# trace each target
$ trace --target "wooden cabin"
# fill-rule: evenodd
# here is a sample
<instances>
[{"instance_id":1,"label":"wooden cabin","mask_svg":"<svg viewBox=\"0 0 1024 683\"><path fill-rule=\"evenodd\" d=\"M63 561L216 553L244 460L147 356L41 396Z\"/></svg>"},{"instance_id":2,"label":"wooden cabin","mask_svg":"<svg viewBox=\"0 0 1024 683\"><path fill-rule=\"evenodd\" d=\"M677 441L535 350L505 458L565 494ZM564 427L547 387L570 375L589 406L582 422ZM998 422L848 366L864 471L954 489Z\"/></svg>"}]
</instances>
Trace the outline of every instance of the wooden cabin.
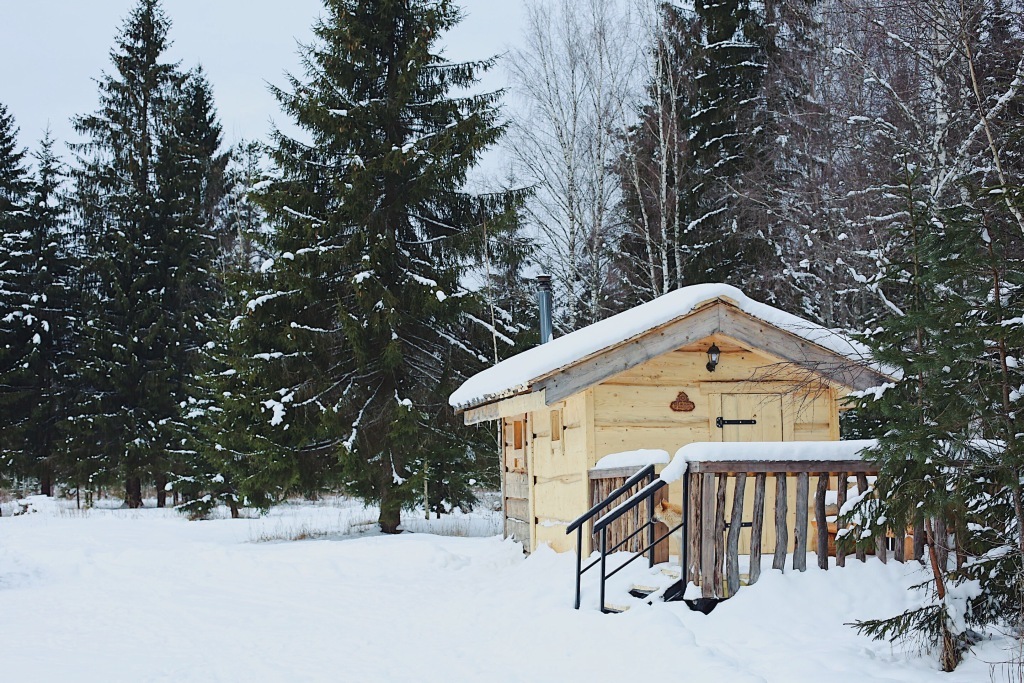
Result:
<instances>
[{"instance_id":1,"label":"wooden cabin","mask_svg":"<svg viewBox=\"0 0 1024 683\"><path fill-rule=\"evenodd\" d=\"M672 455L685 444L700 442L785 441L838 441L843 399L853 391L878 386L889 379L870 359L866 351L843 335L751 299L732 286L709 284L687 287L512 357L468 380L449 400L469 424L500 419L504 438L504 503L506 536L520 540L528 552L544 542L559 551L574 549L575 540L566 534L566 526L589 509L609 486L607 479L623 481L638 468L597 468L605 456L641 449L659 449ZM680 482L668 489L671 500L683 502ZM591 552L589 535L582 546L584 554Z\"/></svg>"}]
</instances>

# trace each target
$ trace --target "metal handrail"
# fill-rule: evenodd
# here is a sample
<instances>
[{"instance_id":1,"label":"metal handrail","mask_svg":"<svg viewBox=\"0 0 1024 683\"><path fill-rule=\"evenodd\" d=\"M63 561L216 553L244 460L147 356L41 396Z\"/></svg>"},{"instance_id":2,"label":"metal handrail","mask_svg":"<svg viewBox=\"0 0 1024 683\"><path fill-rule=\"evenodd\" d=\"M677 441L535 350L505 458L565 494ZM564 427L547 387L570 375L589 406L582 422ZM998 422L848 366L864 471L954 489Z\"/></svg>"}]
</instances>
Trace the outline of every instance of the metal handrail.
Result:
<instances>
[{"instance_id":1,"label":"metal handrail","mask_svg":"<svg viewBox=\"0 0 1024 683\"><path fill-rule=\"evenodd\" d=\"M626 482L610 494L602 501L594 506L588 511L569 524L566 530L567 535L581 526L599 513L603 509L610 505L612 500L617 498L648 476L653 476L655 470L654 465L648 465L628 479Z\"/></svg>"},{"instance_id":2,"label":"metal handrail","mask_svg":"<svg viewBox=\"0 0 1024 683\"><path fill-rule=\"evenodd\" d=\"M641 549L628 560L609 573L605 578L609 579L636 559L644 554L654 546L655 546L671 536L675 532L683 528L684 524L680 523L661 536L651 544Z\"/></svg>"},{"instance_id":3,"label":"metal handrail","mask_svg":"<svg viewBox=\"0 0 1024 683\"><path fill-rule=\"evenodd\" d=\"M652 495L663 487L669 484L660 478L649 483L642 489L637 492L610 512L599 519L594 524L593 531L597 532L606 527L613 522L632 509L644 499Z\"/></svg>"},{"instance_id":4,"label":"metal handrail","mask_svg":"<svg viewBox=\"0 0 1024 683\"><path fill-rule=\"evenodd\" d=\"M579 609L581 601L581 581L583 573L600 563L600 605L602 613L608 611L605 605L605 595L606 581L639 557L648 554L650 566L654 566L654 547L685 526L686 520L655 540L654 494L668 484L663 480L655 477L654 465L648 465L634 475L586 513L575 520L567 528L566 533L577 532L575 608ZM600 557L582 567L582 549L583 525L609 507L626 492L641 482L645 482L641 489L594 522L591 532L600 534ZM647 521L612 548L608 548L608 528L610 524L637 507L647 500ZM610 573L607 572L607 556L647 529L648 533L647 545Z\"/></svg>"}]
</instances>

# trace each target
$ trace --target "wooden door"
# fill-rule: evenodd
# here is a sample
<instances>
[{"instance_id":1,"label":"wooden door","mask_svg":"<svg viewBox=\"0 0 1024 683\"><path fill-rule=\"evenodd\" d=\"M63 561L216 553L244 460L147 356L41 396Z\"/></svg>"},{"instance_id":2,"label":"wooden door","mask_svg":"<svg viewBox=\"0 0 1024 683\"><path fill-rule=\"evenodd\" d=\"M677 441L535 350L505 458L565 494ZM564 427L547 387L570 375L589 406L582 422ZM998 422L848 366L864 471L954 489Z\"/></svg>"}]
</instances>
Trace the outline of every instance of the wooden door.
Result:
<instances>
[{"instance_id":1,"label":"wooden door","mask_svg":"<svg viewBox=\"0 0 1024 683\"><path fill-rule=\"evenodd\" d=\"M522 543L525 552L531 552L530 523L528 450L530 445L529 424L528 414L503 419L504 445L504 496L503 505L505 520L505 538L511 537Z\"/></svg>"},{"instance_id":2,"label":"wooden door","mask_svg":"<svg viewBox=\"0 0 1024 683\"><path fill-rule=\"evenodd\" d=\"M721 428L716 429L720 440L730 442L783 441L783 396L779 394L736 393L721 395L720 414L723 424ZM753 480L749 479L744 491L743 521L750 522L753 517ZM727 520L732 509L736 481L735 477L729 477L729 486L726 497L725 514ZM750 547L750 529L743 529L739 537L738 550L740 554L748 554ZM762 541L766 547L774 548L775 538L773 525L762 526ZM790 486L789 493L790 500L789 511L795 523L795 487ZM750 422L754 424L727 424L733 420ZM769 502L774 503L774 491L768 491ZM772 506L766 506L766 510L773 510Z\"/></svg>"},{"instance_id":3,"label":"wooden door","mask_svg":"<svg viewBox=\"0 0 1024 683\"><path fill-rule=\"evenodd\" d=\"M721 394L721 409L719 413L723 425L717 429L719 441L726 442L783 441L783 433L782 394L773 394L736 393L738 394Z\"/></svg>"}]
</instances>

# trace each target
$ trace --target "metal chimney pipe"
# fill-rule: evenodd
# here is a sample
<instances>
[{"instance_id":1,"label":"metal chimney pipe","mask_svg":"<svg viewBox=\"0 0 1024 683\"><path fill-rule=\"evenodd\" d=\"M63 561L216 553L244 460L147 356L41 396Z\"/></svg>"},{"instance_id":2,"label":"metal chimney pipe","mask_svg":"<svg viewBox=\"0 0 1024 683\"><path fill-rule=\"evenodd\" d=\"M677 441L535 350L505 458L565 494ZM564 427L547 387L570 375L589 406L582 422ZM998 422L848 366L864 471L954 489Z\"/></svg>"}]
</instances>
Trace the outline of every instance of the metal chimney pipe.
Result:
<instances>
[{"instance_id":1,"label":"metal chimney pipe","mask_svg":"<svg viewBox=\"0 0 1024 683\"><path fill-rule=\"evenodd\" d=\"M540 325L540 339L541 345L550 341L553 336L552 313L552 297L551 276L546 274L536 276L537 288L537 299L539 311Z\"/></svg>"}]
</instances>

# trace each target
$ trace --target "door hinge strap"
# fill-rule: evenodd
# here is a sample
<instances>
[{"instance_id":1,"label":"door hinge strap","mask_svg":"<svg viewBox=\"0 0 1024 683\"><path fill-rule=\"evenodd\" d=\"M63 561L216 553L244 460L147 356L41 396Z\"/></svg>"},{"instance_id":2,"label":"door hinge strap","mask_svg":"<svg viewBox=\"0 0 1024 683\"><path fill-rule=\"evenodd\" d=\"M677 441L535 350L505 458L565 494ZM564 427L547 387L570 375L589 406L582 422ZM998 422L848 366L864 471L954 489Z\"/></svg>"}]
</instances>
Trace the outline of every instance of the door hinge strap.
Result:
<instances>
[{"instance_id":1,"label":"door hinge strap","mask_svg":"<svg viewBox=\"0 0 1024 683\"><path fill-rule=\"evenodd\" d=\"M758 423L755 419L748 419L734 420L724 419L721 417L716 417L716 426L719 428L723 428L727 425L754 425Z\"/></svg>"}]
</instances>

